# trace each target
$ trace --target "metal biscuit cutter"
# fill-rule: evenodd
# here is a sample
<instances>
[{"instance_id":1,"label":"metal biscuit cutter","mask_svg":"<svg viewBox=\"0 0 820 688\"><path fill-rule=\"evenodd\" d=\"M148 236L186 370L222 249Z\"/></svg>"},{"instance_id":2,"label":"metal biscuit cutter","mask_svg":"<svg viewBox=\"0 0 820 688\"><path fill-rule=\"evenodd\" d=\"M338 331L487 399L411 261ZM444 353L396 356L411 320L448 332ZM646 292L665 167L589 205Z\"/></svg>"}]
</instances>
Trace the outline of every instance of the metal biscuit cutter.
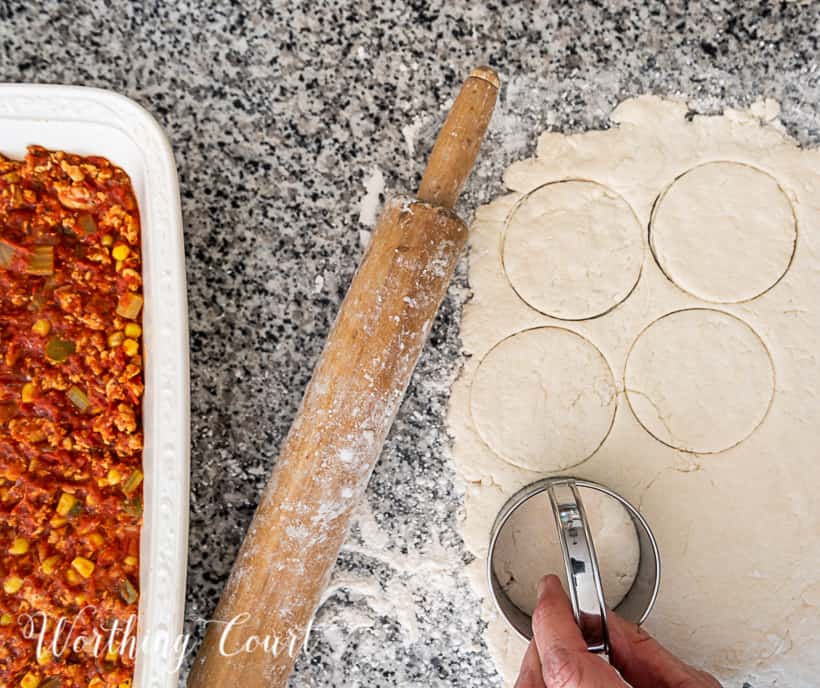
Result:
<instances>
[{"instance_id":1,"label":"metal biscuit cutter","mask_svg":"<svg viewBox=\"0 0 820 688\"><path fill-rule=\"evenodd\" d=\"M614 611L630 622L639 624L644 622L652 610L659 590L661 565L658 545L648 523L635 507L618 494L598 483L567 477L544 478L526 486L509 499L497 516L492 529L487 561L487 572L491 592L499 612L526 641L532 640L531 616L520 609L511 601L495 574L493 563L496 545L501 531L513 513L529 499L543 492L548 493L554 516L565 565L570 599L575 619L591 652L608 654L610 649L607 621L607 610L602 585L600 571L579 487L596 490L619 502L626 510L634 524L639 544L640 559L635 579L630 589Z\"/></svg>"}]
</instances>

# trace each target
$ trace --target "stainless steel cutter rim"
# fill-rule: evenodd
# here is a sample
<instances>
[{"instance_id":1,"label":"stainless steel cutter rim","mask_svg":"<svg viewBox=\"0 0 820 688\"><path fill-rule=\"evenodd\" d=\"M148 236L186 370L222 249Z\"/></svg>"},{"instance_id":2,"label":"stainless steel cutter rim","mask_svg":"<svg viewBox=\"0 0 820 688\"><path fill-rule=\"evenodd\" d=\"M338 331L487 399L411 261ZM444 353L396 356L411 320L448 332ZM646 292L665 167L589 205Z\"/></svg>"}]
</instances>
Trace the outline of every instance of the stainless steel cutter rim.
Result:
<instances>
[{"instance_id":1,"label":"stainless steel cutter rim","mask_svg":"<svg viewBox=\"0 0 820 688\"><path fill-rule=\"evenodd\" d=\"M581 629L589 651L597 653L608 653L610 648L607 621L607 611L596 553L589 529L585 510L575 481L550 481L546 488L552 508L563 556L573 612L576 622Z\"/></svg>"},{"instance_id":2,"label":"stainless steel cutter rim","mask_svg":"<svg viewBox=\"0 0 820 688\"><path fill-rule=\"evenodd\" d=\"M624 598L614 610L629 621L638 624L643 623L651 612L656 601L660 585L661 565L659 549L655 538L645 518L635 507L619 494L598 483L565 476L541 479L522 488L507 501L499 512L492 527L486 565L490 593L500 614L525 641L532 640L531 618L512 603L504 591L493 570L493 558L499 534L514 511L529 499L549 489L550 484L570 484L599 491L617 500L626 510L635 526L640 548L640 559L638 572L632 586ZM561 531L559 527L559 541L563 541ZM569 566L569 562L565 559L565 565Z\"/></svg>"}]
</instances>

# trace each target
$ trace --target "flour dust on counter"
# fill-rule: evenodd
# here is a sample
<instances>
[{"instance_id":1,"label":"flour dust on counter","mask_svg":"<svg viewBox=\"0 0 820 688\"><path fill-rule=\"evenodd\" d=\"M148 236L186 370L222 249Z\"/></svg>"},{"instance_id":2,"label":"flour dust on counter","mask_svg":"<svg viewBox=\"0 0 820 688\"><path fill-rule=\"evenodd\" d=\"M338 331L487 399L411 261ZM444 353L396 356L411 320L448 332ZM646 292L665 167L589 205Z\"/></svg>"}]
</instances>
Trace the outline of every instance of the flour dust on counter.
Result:
<instances>
[{"instance_id":1,"label":"flour dust on counter","mask_svg":"<svg viewBox=\"0 0 820 688\"><path fill-rule=\"evenodd\" d=\"M471 231L469 278L474 297L465 306L461 332L466 359L452 393L448 415L455 464L466 490L463 530L466 548L476 557L467 570L476 593L482 597L487 643L506 685L513 685L526 645L494 609L484 572L492 522L501 507L520 487L551 474L571 475L605 484L639 507L653 528L664 560L661 592L647 629L682 659L712 673L728 685L811 687L820 671L816 642L820 629L820 514L814 493L820 480L818 406L820 323L820 152L801 149L785 135L773 100L712 116L696 115L683 103L646 96L625 101L612 112L610 129L569 135L548 131L539 138L536 157L512 164L503 177L509 192L479 210ZM540 560L529 578L548 573L558 564Z\"/></svg>"}]
</instances>

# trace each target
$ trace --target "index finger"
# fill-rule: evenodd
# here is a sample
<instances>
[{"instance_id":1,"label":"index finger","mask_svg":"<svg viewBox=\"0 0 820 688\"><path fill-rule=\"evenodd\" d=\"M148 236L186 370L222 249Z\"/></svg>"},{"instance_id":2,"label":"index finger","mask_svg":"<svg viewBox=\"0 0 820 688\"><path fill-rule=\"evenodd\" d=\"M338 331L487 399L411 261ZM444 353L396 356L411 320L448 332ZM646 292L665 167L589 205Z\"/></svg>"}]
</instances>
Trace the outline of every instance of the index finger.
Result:
<instances>
[{"instance_id":1,"label":"index finger","mask_svg":"<svg viewBox=\"0 0 820 688\"><path fill-rule=\"evenodd\" d=\"M538 591L538 604L532 615L533 635L541 655L546 648L554 649L558 648L566 650L587 652L587 646L580 629L575 620L569 600L564 592L558 577L554 575L547 575L540 581Z\"/></svg>"},{"instance_id":2,"label":"index finger","mask_svg":"<svg viewBox=\"0 0 820 688\"><path fill-rule=\"evenodd\" d=\"M546 686L559 685L565 688L610 688L624 685L616 671L599 656L589 653L581 631L576 622L568 599L557 576L546 576L539 585L539 602L533 614L533 633L541 664L543 680Z\"/></svg>"},{"instance_id":3,"label":"index finger","mask_svg":"<svg viewBox=\"0 0 820 688\"><path fill-rule=\"evenodd\" d=\"M687 664L676 657L640 627L626 621L612 611L608 615L610 638L612 646L611 656L613 664L634 688L677 688L681 687L694 688L721 688L720 683L710 675Z\"/></svg>"}]
</instances>

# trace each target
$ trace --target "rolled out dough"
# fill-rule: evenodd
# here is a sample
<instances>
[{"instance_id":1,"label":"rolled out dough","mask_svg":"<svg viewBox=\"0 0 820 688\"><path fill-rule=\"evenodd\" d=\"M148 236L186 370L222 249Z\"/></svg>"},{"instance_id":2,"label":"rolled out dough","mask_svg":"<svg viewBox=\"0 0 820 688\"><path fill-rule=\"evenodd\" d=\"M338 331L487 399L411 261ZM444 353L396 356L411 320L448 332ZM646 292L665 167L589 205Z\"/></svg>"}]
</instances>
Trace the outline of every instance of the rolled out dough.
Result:
<instances>
[{"instance_id":1,"label":"rolled out dough","mask_svg":"<svg viewBox=\"0 0 820 688\"><path fill-rule=\"evenodd\" d=\"M485 568L490 528L503 503L524 485L555 472L594 480L615 489L639 508L655 530L663 561L661 592L647 628L680 657L711 672L728 686L814 688L820 669L820 508L817 504L820 388L820 152L799 149L770 114L778 108L772 101L717 116L692 116L685 103L643 97L626 101L613 112L611 129L574 135L543 133L534 158L513 164L503 177L510 192L478 211L470 237L470 282L474 297L466 304L461 331L466 356L462 373L452 392L449 420L454 439L454 459L465 486L464 544L477 558L467 567L488 624L485 638L507 686L513 685L525 646L497 613L487 591ZM577 236L569 230L583 197L540 196L545 186L579 178L601 186L630 208L642 229L640 277L634 289L615 308L598 317L569 322L545 315L595 314L605 302L616 303L636 269L616 250L611 265L601 259L600 246L617 246L628 236L601 218L580 222ZM555 275L568 275L577 294L607 295L589 307L556 287ZM542 256L548 266L550 246L567 258L567 271L537 269ZM611 371L615 394L609 394L598 359ZM519 209L547 222L513 222ZM550 328L561 328L561 339L537 339ZM615 415L606 433L603 409ZM654 207L653 252L648 249Z\"/></svg>"},{"instance_id":2,"label":"rolled out dough","mask_svg":"<svg viewBox=\"0 0 820 688\"><path fill-rule=\"evenodd\" d=\"M559 575L567 591L566 572L552 508L547 494L543 491L524 502L510 517L500 532L496 545L493 566L496 576L510 599L520 609L531 616L537 601L537 586L541 577L550 573ZM607 495L596 490L578 487L597 557L605 599L609 608L615 608L630 589L637 573L640 556L639 544L634 524L623 506Z\"/></svg>"},{"instance_id":3,"label":"rolled out dough","mask_svg":"<svg viewBox=\"0 0 820 688\"><path fill-rule=\"evenodd\" d=\"M566 320L579 320L603 314L625 299L634 287L640 276L644 250L641 227L630 206L612 190L591 181L571 180L545 185L524 197L510 214L504 236L502 254L506 274L512 286L523 300L542 313Z\"/></svg>"},{"instance_id":4,"label":"rolled out dough","mask_svg":"<svg viewBox=\"0 0 820 688\"><path fill-rule=\"evenodd\" d=\"M500 458L514 465L534 470L547 471L559 470L581 463L599 447L612 425L616 403L615 381L606 360L590 342L572 331L557 327L546 327L520 332L502 341L488 353L477 370L471 392L471 412L477 431ZM498 404L499 397L506 403Z\"/></svg>"},{"instance_id":5,"label":"rolled out dough","mask_svg":"<svg viewBox=\"0 0 820 688\"><path fill-rule=\"evenodd\" d=\"M750 165L724 161L705 163L688 171L670 186L659 199L652 217L650 243L660 266L677 285L706 301L729 303L753 299L775 285L788 269L796 243L796 223L791 203L774 177Z\"/></svg>"}]
</instances>

